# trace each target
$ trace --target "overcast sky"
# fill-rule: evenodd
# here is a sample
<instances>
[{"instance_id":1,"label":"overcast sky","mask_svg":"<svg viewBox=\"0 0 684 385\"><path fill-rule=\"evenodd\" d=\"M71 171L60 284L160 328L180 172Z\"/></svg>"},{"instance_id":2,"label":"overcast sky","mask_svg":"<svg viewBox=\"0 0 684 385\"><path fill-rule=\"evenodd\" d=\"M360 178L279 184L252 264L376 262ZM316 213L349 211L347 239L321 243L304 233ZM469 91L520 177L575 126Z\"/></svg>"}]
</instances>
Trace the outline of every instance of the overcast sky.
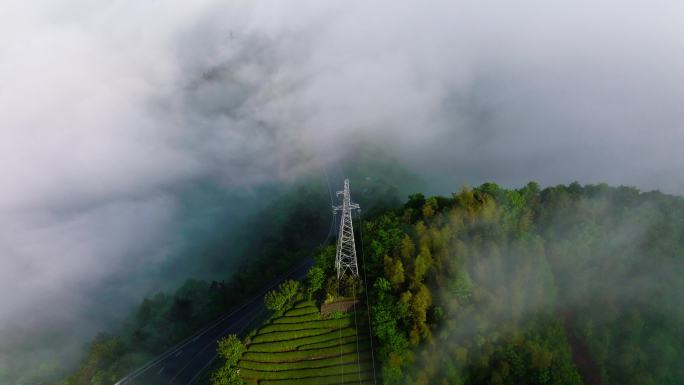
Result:
<instances>
[{"instance_id":1,"label":"overcast sky","mask_svg":"<svg viewBox=\"0 0 684 385\"><path fill-rule=\"evenodd\" d=\"M173 191L201 180L211 180L229 190L250 189L271 181L288 180L344 154L346 146L366 142L382 144L409 166L426 175L434 191L448 193L464 183L475 184L490 180L514 187L535 179L543 185L572 182L621 184L684 194L684 3L677 1L388 1L128 1L97 2L82 0L4 1L0 19L0 346L20 323L25 328L51 319L67 325L81 322L95 304L87 294L103 282L142 266L163 264L179 224L179 198Z\"/></svg>"}]
</instances>

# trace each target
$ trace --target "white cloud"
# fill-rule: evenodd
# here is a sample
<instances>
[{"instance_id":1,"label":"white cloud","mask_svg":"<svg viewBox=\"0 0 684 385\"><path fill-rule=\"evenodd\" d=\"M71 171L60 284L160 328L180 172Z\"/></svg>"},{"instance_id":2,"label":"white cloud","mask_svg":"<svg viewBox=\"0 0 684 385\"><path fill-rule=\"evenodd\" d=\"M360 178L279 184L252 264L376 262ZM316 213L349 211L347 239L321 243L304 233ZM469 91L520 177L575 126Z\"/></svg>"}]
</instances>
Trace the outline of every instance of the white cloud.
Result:
<instances>
[{"instance_id":1,"label":"white cloud","mask_svg":"<svg viewBox=\"0 0 684 385\"><path fill-rule=\"evenodd\" d=\"M230 187L251 186L270 180L293 177L325 160L343 155L343 146L370 140L397 150L400 158L433 178L436 189L446 192L464 182L472 184L487 180L519 185L533 178L545 184L579 181L634 185L681 193L684 133L681 103L684 97L681 2L568 1L564 2L438 1L427 3L384 1L232 1L167 2L61 0L28 2L8 1L0 14L0 243L0 330L10 326L50 298L64 300L64 314L88 302L77 289L126 271L134 263L162 263L166 240L173 235L175 198L168 190L207 177ZM52 307L45 307L42 318L58 317Z\"/></svg>"}]
</instances>

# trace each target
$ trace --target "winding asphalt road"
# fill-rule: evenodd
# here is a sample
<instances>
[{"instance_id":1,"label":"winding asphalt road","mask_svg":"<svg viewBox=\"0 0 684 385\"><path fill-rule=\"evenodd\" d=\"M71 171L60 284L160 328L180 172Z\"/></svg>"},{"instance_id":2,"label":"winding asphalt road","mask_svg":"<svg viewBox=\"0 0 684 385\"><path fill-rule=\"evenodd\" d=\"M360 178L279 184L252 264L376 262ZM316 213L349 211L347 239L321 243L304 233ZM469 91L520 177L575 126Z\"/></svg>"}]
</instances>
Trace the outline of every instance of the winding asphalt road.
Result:
<instances>
[{"instance_id":1,"label":"winding asphalt road","mask_svg":"<svg viewBox=\"0 0 684 385\"><path fill-rule=\"evenodd\" d=\"M196 381L204 371L217 358L217 348L218 340L230 334L241 334L248 331L248 327L265 311L263 304L263 295L286 280L303 278L307 270L313 265L313 260L307 260L263 287L260 292L245 301L243 305L215 321L215 322L161 355L152 361L120 380L116 385L189 385Z\"/></svg>"}]
</instances>

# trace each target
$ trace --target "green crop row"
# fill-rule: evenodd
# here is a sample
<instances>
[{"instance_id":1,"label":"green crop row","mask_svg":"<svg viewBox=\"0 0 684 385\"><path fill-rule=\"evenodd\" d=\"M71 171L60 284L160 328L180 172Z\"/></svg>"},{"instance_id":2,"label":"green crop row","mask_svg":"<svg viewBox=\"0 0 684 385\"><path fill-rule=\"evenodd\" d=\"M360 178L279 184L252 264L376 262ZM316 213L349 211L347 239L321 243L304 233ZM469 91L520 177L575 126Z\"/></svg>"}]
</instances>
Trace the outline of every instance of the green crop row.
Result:
<instances>
[{"instance_id":1,"label":"green crop row","mask_svg":"<svg viewBox=\"0 0 684 385\"><path fill-rule=\"evenodd\" d=\"M334 330L323 334L295 339L268 342L254 343L249 345L248 350L257 352L273 352L293 350L297 349L300 346L329 340L336 337L341 338L356 334L356 330L349 328L345 328L340 331Z\"/></svg>"},{"instance_id":2,"label":"green crop row","mask_svg":"<svg viewBox=\"0 0 684 385\"><path fill-rule=\"evenodd\" d=\"M287 331L279 331L266 333L262 333L258 334L252 338L253 343L275 342L279 341L294 340L301 338L315 336L328 333L334 329L330 328L323 328L321 329L303 329Z\"/></svg>"},{"instance_id":3,"label":"green crop row","mask_svg":"<svg viewBox=\"0 0 684 385\"><path fill-rule=\"evenodd\" d=\"M378 383L382 383L379 378L377 383L370 376L366 379L359 382L357 375L356 381L350 381L346 378L344 378L344 382L331 382L334 381L339 381L338 379L329 377L322 377L310 378L303 382L303 379L289 380L267 380L259 381L255 379L245 379L245 385L297 385L301 384L308 385L328 385L333 384L356 385L377 385ZM366 377L363 374L362 377Z\"/></svg>"},{"instance_id":4,"label":"green crop row","mask_svg":"<svg viewBox=\"0 0 684 385\"><path fill-rule=\"evenodd\" d=\"M277 371L260 371L243 368L240 369L240 376L246 378L253 378L261 380L288 379L304 379L308 377L335 376L344 374L347 380L351 380L358 379L359 373L368 370L369 365L365 364L354 363L311 369L300 369Z\"/></svg>"},{"instance_id":5,"label":"green crop row","mask_svg":"<svg viewBox=\"0 0 684 385\"><path fill-rule=\"evenodd\" d=\"M296 323L277 323L266 325L259 330L259 334L266 333L284 331L290 331L306 329L321 329L340 328L350 326L352 325L353 321L349 316L345 318L324 320L320 320Z\"/></svg>"},{"instance_id":6,"label":"green crop row","mask_svg":"<svg viewBox=\"0 0 684 385\"><path fill-rule=\"evenodd\" d=\"M306 314L294 316L284 316L273 319L273 323L279 324L282 323L298 323L314 321L321 319L320 315L318 312Z\"/></svg>"},{"instance_id":7,"label":"green crop row","mask_svg":"<svg viewBox=\"0 0 684 385\"><path fill-rule=\"evenodd\" d=\"M296 316L309 314L314 313L320 313L319 309L317 307L313 306L307 306L309 307L293 308L287 311L283 314L286 316Z\"/></svg>"},{"instance_id":8,"label":"green crop row","mask_svg":"<svg viewBox=\"0 0 684 385\"><path fill-rule=\"evenodd\" d=\"M373 384L372 378L373 378L372 372L362 372L360 373L353 373L341 375L341 374L326 376L303 378L296 378L281 380L269 380L259 381L259 385L319 385L342 384Z\"/></svg>"},{"instance_id":9,"label":"green crop row","mask_svg":"<svg viewBox=\"0 0 684 385\"><path fill-rule=\"evenodd\" d=\"M317 349L338 346L341 344L352 343L356 343L357 341L357 335L353 335L347 336L340 338L338 334L337 336L333 336L328 340L318 342L309 344L301 345L298 348L298 350L302 350ZM366 343L367 341L367 336L363 335L358 335L358 341Z\"/></svg>"},{"instance_id":10,"label":"green crop row","mask_svg":"<svg viewBox=\"0 0 684 385\"><path fill-rule=\"evenodd\" d=\"M311 300L309 301L302 301L295 304L294 306L295 310L296 308L313 307L317 307L315 301Z\"/></svg>"},{"instance_id":11,"label":"green crop row","mask_svg":"<svg viewBox=\"0 0 684 385\"><path fill-rule=\"evenodd\" d=\"M293 350L289 351L262 352L252 351L248 351L244 353L241 359L245 360L261 362L290 362L299 361L307 359L317 359L331 357L337 355L351 353L356 351L357 347L356 342L346 344L318 349L313 349L302 351Z\"/></svg>"},{"instance_id":12,"label":"green crop row","mask_svg":"<svg viewBox=\"0 0 684 385\"><path fill-rule=\"evenodd\" d=\"M250 361L243 359L238 364L239 367L256 371L278 371L300 369L309 369L340 365L345 364L356 363L357 359L361 362L365 362L369 361L369 354L366 352L362 354L357 352L355 352L339 355L339 349L337 356L318 359L311 359L293 362L262 362Z\"/></svg>"}]
</instances>

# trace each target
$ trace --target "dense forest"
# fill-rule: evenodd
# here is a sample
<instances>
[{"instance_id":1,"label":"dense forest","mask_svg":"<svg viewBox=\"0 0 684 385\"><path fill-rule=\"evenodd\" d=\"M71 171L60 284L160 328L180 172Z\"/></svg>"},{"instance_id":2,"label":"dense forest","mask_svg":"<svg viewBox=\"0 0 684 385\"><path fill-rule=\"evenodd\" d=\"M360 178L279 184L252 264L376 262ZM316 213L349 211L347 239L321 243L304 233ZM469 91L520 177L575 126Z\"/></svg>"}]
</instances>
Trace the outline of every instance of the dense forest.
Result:
<instances>
[{"instance_id":1,"label":"dense forest","mask_svg":"<svg viewBox=\"0 0 684 385\"><path fill-rule=\"evenodd\" d=\"M574 184L541 189L535 182L514 191L489 183L445 197L411 196L402 207L375 211L357 225L357 242L362 242L361 256L368 288L370 316L382 381L386 384L604 384L609 385L684 384L684 334L684 279L684 199L655 192L642 193L632 188ZM334 273L334 244L320 250L307 280L301 285L299 298L317 298L321 302L341 295ZM291 290L278 295L295 298ZM362 282L342 283L344 288ZM240 380L214 383L238 384Z\"/></svg>"},{"instance_id":2,"label":"dense forest","mask_svg":"<svg viewBox=\"0 0 684 385\"><path fill-rule=\"evenodd\" d=\"M466 189L449 197L426 197L415 195L400 209L377 215L363 223L367 273L370 280L371 308L374 332L379 342L383 377L386 384L607 384L684 384L684 328L684 199L655 192L642 193L632 188L574 184L543 189L533 182L519 190L507 190L489 182L475 189Z\"/></svg>"}]
</instances>

